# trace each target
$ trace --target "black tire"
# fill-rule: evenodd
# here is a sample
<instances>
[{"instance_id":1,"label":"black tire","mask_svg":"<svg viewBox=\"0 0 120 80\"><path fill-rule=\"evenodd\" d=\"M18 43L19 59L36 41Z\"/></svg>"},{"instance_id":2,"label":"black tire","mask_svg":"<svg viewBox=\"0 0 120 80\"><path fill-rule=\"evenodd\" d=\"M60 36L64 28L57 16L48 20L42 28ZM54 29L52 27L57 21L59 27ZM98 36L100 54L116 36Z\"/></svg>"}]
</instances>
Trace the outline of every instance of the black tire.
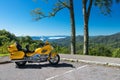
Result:
<instances>
[{"instance_id":1,"label":"black tire","mask_svg":"<svg viewBox=\"0 0 120 80\"><path fill-rule=\"evenodd\" d=\"M18 61L20 62L15 62L18 67L24 66L26 63L26 61Z\"/></svg>"},{"instance_id":2,"label":"black tire","mask_svg":"<svg viewBox=\"0 0 120 80\"><path fill-rule=\"evenodd\" d=\"M53 65L54 65L58 64L60 60L60 56L58 54L54 57L56 58L50 58L49 63Z\"/></svg>"}]
</instances>

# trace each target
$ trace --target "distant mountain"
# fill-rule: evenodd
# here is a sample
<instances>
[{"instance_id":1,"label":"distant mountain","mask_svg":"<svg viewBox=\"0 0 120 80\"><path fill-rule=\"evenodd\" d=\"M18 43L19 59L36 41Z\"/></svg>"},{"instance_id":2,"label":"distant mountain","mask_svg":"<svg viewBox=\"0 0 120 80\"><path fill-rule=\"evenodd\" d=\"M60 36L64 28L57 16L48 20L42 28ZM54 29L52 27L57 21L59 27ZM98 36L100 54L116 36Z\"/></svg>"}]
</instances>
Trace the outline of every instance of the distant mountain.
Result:
<instances>
[{"instance_id":1,"label":"distant mountain","mask_svg":"<svg viewBox=\"0 0 120 80\"><path fill-rule=\"evenodd\" d=\"M115 34L109 35L95 36L90 36L89 40L91 45L91 43L97 44L100 44L109 45L114 47L115 46L119 47L120 45L120 32ZM70 44L70 36L67 36L66 38L54 40L51 42L56 43L60 45L67 46L71 45ZM83 36L77 36L76 38L76 42L79 43L83 44Z\"/></svg>"},{"instance_id":2,"label":"distant mountain","mask_svg":"<svg viewBox=\"0 0 120 80\"><path fill-rule=\"evenodd\" d=\"M120 32L115 34L104 36L105 35L101 36L94 36L92 39L91 37L91 42L100 43L105 43L103 44L107 43L111 43L120 42Z\"/></svg>"},{"instance_id":3,"label":"distant mountain","mask_svg":"<svg viewBox=\"0 0 120 80\"><path fill-rule=\"evenodd\" d=\"M89 38L90 44L102 44L114 47L118 46L116 47L119 47L120 45L120 32L115 34L110 35L106 35L96 36L90 36ZM35 40L47 40L53 43L55 43L59 45L66 46L70 46L70 36L32 36L32 39ZM76 37L76 43L84 44L83 43L83 36L80 36L80 35Z\"/></svg>"}]
</instances>

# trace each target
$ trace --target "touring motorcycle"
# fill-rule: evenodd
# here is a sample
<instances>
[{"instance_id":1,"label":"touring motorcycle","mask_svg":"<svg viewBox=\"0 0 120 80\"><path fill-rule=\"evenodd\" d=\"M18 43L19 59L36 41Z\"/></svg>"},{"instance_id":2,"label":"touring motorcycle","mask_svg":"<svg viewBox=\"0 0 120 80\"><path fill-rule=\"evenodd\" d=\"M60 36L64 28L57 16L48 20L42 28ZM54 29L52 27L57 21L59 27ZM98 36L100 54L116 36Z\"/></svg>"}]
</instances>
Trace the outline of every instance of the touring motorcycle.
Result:
<instances>
[{"instance_id":1,"label":"touring motorcycle","mask_svg":"<svg viewBox=\"0 0 120 80\"><path fill-rule=\"evenodd\" d=\"M59 54L54 51L54 49L51 44L47 41L44 45L44 46L37 48L33 51L31 51L30 52L29 47L30 46L26 45L26 49L22 49L21 45L18 43L17 42L13 44L8 47L8 50L10 54L10 58L13 63L14 61L19 68L19 66L23 66L27 63L26 62L30 63L39 62L37 63L42 62L49 61L50 64L54 65L59 63L60 59L60 58Z\"/></svg>"}]
</instances>

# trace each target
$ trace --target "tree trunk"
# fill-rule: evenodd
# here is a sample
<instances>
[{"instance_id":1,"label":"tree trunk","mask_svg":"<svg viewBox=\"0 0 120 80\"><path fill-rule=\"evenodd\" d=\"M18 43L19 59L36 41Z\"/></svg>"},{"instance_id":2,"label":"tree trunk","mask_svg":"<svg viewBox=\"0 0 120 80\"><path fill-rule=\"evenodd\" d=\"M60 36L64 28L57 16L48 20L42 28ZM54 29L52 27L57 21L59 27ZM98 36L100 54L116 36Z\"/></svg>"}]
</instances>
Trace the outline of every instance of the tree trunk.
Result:
<instances>
[{"instance_id":1,"label":"tree trunk","mask_svg":"<svg viewBox=\"0 0 120 80\"><path fill-rule=\"evenodd\" d=\"M88 49L89 47L89 33L88 29L89 31L88 26L87 20L85 20L84 27L84 48L83 53L84 55L88 55L89 53ZM85 15L86 19L89 19L86 17Z\"/></svg>"},{"instance_id":2,"label":"tree trunk","mask_svg":"<svg viewBox=\"0 0 120 80\"><path fill-rule=\"evenodd\" d=\"M93 0L90 0L90 2L87 0L82 0L83 8L84 22L84 40L83 53L84 55L88 55L89 53L89 30L88 25L89 21L90 13L92 6L92 4ZM87 2L89 2L88 7L87 6Z\"/></svg>"},{"instance_id":3,"label":"tree trunk","mask_svg":"<svg viewBox=\"0 0 120 80\"><path fill-rule=\"evenodd\" d=\"M71 25L71 54L76 54L76 37L75 32L76 34L75 29L75 24L74 13L73 4L73 0L70 0L70 13Z\"/></svg>"}]
</instances>

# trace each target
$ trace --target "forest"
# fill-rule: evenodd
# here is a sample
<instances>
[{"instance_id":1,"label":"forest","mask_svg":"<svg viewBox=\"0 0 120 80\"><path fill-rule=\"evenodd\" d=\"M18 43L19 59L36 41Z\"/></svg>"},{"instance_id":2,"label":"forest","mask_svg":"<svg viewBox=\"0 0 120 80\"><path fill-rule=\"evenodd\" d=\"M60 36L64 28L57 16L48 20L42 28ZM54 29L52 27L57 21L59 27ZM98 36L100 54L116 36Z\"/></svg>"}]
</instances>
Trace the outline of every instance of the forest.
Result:
<instances>
[{"instance_id":1,"label":"forest","mask_svg":"<svg viewBox=\"0 0 120 80\"><path fill-rule=\"evenodd\" d=\"M104 35L100 36L92 36L88 37L90 38L89 48L90 47L89 51L89 55L100 56L116 57L120 57L120 33L118 33L114 34L105 36ZM55 40L52 42L57 45L58 45L58 49L60 50L57 50L63 53L70 53L70 49L69 51L70 47L69 48L70 44L69 46L70 42L70 37L66 37L68 38ZM76 39L76 50L77 54L83 54L82 49L83 51L83 36L77 36ZM63 47L60 47L61 46Z\"/></svg>"},{"instance_id":2,"label":"forest","mask_svg":"<svg viewBox=\"0 0 120 80\"><path fill-rule=\"evenodd\" d=\"M90 36L89 43L90 41L89 45L90 49L89 47L89 55L95 56L99 56L114 57L119 57L120 59L120 33L117 33L115 34L104 36L105 35L101 36ZM42 47L43 42L40 40L31 40L33 39L29 36L20 36L18 37L11 33L5 30L0 30L0 55L2 54L7 55L5 54L9 54L7 48L10 44L12 44L17 41L18 42L21 44L23 49L25 48L25 46L29 44L30 48L30 50L33 50L38 47ZM53 40L50 42L53 46L55 49L55 51L59 53L70 54L70 37L66 37L68 38ZM76 54L80 54L83 55L83 36L77 36L76 39Z\"/></svg>"},{"instance_id":3,"label":"forest","mask_svg":"<svg viewBox=\"0 0 120 80\"><path fill-rule=\"evenodd\" d=\"M43 41L37 40L31 40L33 39L29 36L26 36L22 37L24 36L17 37L13 34L5 30L0 30L0 54L8 54L8 49L7 51L8 46L16 42L17 42L21 45L24 50L25 46L29 44L30 48L30 50L34 50L36 48L41 46L42 42Z\"/></svg>"}]
</instances>

